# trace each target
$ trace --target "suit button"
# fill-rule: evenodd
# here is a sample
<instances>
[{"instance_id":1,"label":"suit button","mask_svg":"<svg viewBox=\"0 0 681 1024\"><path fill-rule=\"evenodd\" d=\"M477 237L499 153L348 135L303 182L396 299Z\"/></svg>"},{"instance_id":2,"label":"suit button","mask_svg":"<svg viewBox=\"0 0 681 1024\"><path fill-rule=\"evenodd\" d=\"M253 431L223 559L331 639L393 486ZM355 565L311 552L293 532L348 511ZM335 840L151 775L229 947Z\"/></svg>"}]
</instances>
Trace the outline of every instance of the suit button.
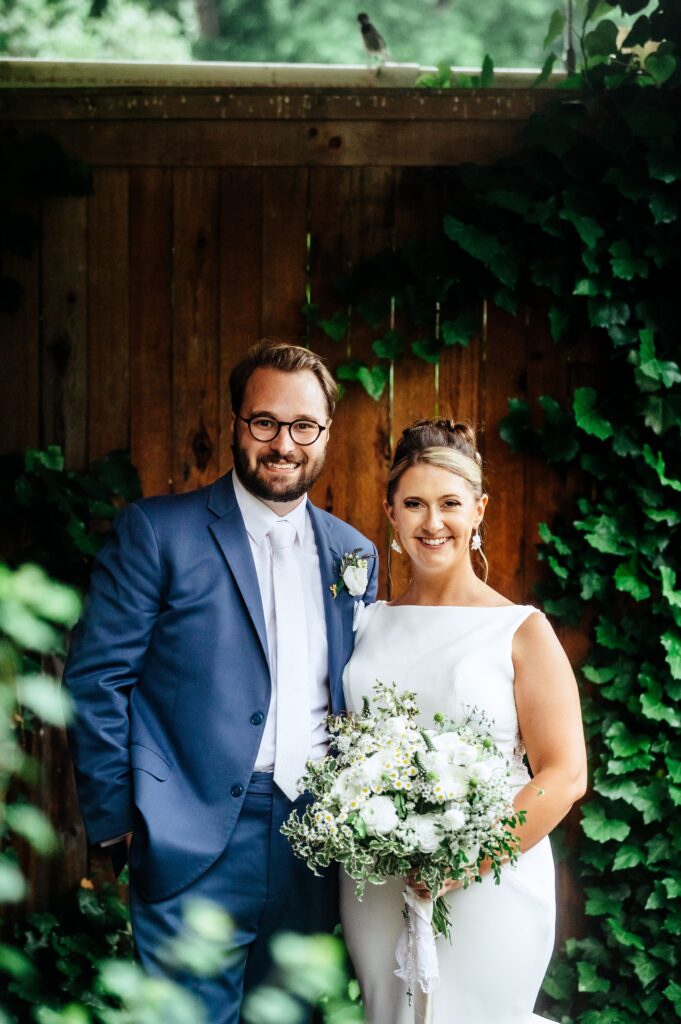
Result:
<instances>
[{"instance_id":1,"label":"suit button","mask_svg":"<svg viewBox=\"0 0 681 1024\"><path fill-rule=\"evenodd\" d=\"M250 722L255 726L261 725L264 720L264 715L262 711L257 711L252 714L250 718Z\"/></svg>"},{"instance_id":2,"label":"suit button","mask_svg":"<svg viewBox=\"0 0 681 1024\"><path fill-rule=\"evenodd\" d=\"M243 788L240 784L235 784L231 789L231 794L235 799L241 796L243 792Z\"/></svg>"}]
</instances>

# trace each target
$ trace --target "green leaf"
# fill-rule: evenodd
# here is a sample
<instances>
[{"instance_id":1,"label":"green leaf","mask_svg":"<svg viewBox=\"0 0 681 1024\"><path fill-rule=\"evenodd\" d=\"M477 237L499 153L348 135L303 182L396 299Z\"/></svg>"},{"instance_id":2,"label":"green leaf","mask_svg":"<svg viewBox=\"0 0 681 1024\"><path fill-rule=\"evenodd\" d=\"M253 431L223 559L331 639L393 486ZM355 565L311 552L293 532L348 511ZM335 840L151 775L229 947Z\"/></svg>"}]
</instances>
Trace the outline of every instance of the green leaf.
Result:
<instances>
[{"instance_id":1,"label":"green leaf","mask_svg":"<svg viewBox=\"0 0 681 1024\"><path fill-rule=\"evenodd\" d=\"M661 85L669 79L677 70L677 61L671 54L665 53L652 53L647 58L645 62L645 70L653 79L656 85Z\"/></svg>"},{"instance_id":2,"label":"green leaf","mask_svg":"<svg viewBox=\"0 0 681 1024\"><path fill-rule=\"evenodd\" d=\"M25 468L27 472L34 472L41 467L50 470L61 472L64 468L64 457L61 448L55 445L50 445L44 450L27 448L25 455Z\"/></svg>"},{"instance_id":3,"label":"green leaf","mask_svg":"<svg viewBox=\"0 0 681 1024\"><path fill-rule=\"evenodd\" d=\"M647 155L647 163L651 177L670 185L681 178L681 155L670 138L666 138L649 149Z\"/></svg>"},{"instance_id":4,"label":"green leaf","mask_svg":"<svg viewBox=\"0 0 681 1024\"><path fill-rule=\"evenodd\" d=\"M596 411L597 397L595 389L588 387L582 387L575 390L573 401L573 409L577 425L587 433L601 440L605 440L614 434L613 426Z\"/></svg>"},{"instance_id":5,"label":"green leaf","mask_svg":"<svg viewBox=\"0 0 681 1024\"><path fill-rule=\"evenodd\" d=\"M346 312L338 311L329 319L319 319L318 325L324 333L334 341L340 341L346 336L349 326L349 318Z\"/></svg>"},{"instance_id":6,"label":"green leaf","mask_svg":"<svg viewBox=\"0 0 681 1024\"><path fill-rule=\"evenodd\" d=\"M508 398L509 414L499 422L499 433L501 437L509 446L512 452L516 453L534 450L536 446L535 437L531 422L530 410L527 402L519 399Z\"/></svg>"},{"instance_id":7,"label":"green leaf","mask_svg":"<svg viewBox=\"0 0 681 1024\"><path fill-rule=\"evenodd\" d=\"M35 674L22 676L18 682L18 698L21 704L27 707L42 720L49 724L61 727L71 719L71 704L67 693L61 689L56 680L46 675Z\"/></svg>"},{"instance_id":8,"label":"green leaf","mask_svg":"<svg viewBox=\"0 0 681 1024\"><path fill-rule=\"evenodd\" d=\"M665 387L670 387L674 384L681 382L681 370L676 362L657 359L653 330L643 328L640 332L641 343L638 353L632 353L630 357L637 363L637 370L652 381L659 382Z\"/></svg>"},{"instance_id":9,"label":"green leaf","mask_svg":"<svg viewBox=\"0 0 681 1024\"><path fill-rule=\"evenodd\" d=\"M424 338L412 342L411 347L413 353L420 358L431 364L439 364L441 357L441 342L436 338Z\"/></svg>"},{"instance_id":10,"label":"green leaf","mask_svg":"<svg viewBox=\"0 0 681 1024\"><path fill-rule=\"evenodd\" d=\"M678 1016L681 1016L681 984L673 980L664 989L664 996L673 1004L675 1012Z\"/></svg>"},{"instance_id":11,"label":"green leaf","mask_svg":"<svg viewBox=\"0 0 681 1024\"><path fill-rule=\"evenodd\" d=\"M673 223L678 218L678 206L671 196L660 193L655 193L649 197L649 206L653 215L656 224L664 224Z\"/></svg>"},{"instance_id":12,"label":"green leaf","mask_svg":"<svg viewBox=\"0 0 681 1024\"><path fill-rule=\"evenodd\" d=\"M594 249L597 243L604 235L604 229L595 218L582 214L571 208L563 208L559 214L560 218L573 224L584 244L590 249Z\"/></svg>"},{"instance_id":13,"label":"green leaf","mask_svg":"<svg viewBox=\"0 0 681 1024\"><path fill-rule=\"evenodd\" d=\"M585 52L591 56L609 56L615 54L617 50L618 25L614 22L606 19L599 22L594 29L585 36L584 43Z\"/></svg>"},{"instance_id":14,"label":"green leaf","mask_svg":"<svg viewBox=\"0 0 681 1024\"><path fill-rule=\"evenodd\" d=\"M630 243L626 240L621 240L612 243L609 247L611 258L610 262L615 276L621 279L629 281L635 277L648 278L649 268L647 261L643 258L634 256Z\"/></svg>"},{"instance_id":15,"label":"green leaf","mask_svg":"<svg viewBox=\"0 0 681 1024\"><path fill-rule=\"evenodd\" d=\"M452 320L447 320L442 323L441 328L442 339L447 346L455 345L468 346L472 338L480 326L480 318L478 313L473 311L464 311Z\"/></svg>"},{"instance_id":16,"label":"green leaf","mask_svg":"<svg viewBox=\"0 0 681 1024\"><path fill-rule=\"evenodd\" d=\"M543 543L554 547L558 554L566 556L571 555L571 548L565 541L551 531L545 522L538 523L538 533Z\"/></svg>"},{"instance_id":17,"label":"green leaf","mask_svg":"<svg viewBox=\"0 0 681 1024\"><path fill-rule=\"evenodd\" d=\"M581 827L586 836L596 842L603 843L613 840L622 841L627 838L631 830L630 825L621 820L608 818L601 804L591 803L582 807L582 814Z\"/></svg>"},{"instance_id":18,"label":"green leaf","mask_svg":"<svg viewBox=\"0 0 681 1024\"><path fill-rule=\"evenodd\" d=\"M645 852L641 847L628 844L624 844L618 849L613 862L613 871L630 869L636 867L645 861Z\"/></svg>"},{"instance_id":19,"label":"green leaf","mask_svg":"<svg viewBox=\"0 0 681 1024\"><path fill-rule=\"evenodd\" d=\"M42 855L48 855L59 849L56 834L49 820L41 810L29 804L15 803L6 807L6 822L11 830L24 838Z\"/></svg>"},{"instance_id":20,"label":"green leaf","mask_svg":"<svg viewBox=\"0 0 681 1024\"><path fill-rule=\"evenodd\" d=\"M661 635L661 643L666 652L666 661L669 666L674 679L681 679L681 638L670 631Z\"/></svg>"},{"instance_id":21,"label":"green leaf","mask_svg":"<svg viewBox=\"0 0 681 1024\"><path fill-rule=\"evenodd\" d=\"M655 432L654 433L661 436L674 427L681 427L681 396L657 394L647 397L643 403L641 409L644 415L644 424Z\"/></svg>"},{"instance_id":22,"label":"green leaf","mask_svg":"<svg viewBox=\"0 0 681 1024\"><path fill-rule=\"evenodd\" d=\"M517 280L519 267L516 262L510 257L507 247L503 245L498 237L487 231L470 224L466 224L452 215L447 215L444 220L444 226L446 235L472 257L484 263L498 279L503 284L509 287L513 287Z\"/></svg>"},{"instance_id":23,"label":"green leaf","mask_svg":"<svg viewBox=\"0 0 681 1024\"><path fill-rule=\"evenodd\" d=\"M660 481L664 486L668 486L675 491L681 491L681 481L666 476L666 463L661 453L655 454L647 443L643 448L643 454L645 462L655 471Z\"/></svg>"},{"instance_id":24,"label":"green leaf","mask_svg":"<svg viewBox=\"0 0 681 1024\"><path fill-rule=\"evenodd\" d=\"M16 862L3 852L0 856L0 906L4 903L16 903L24 899L27 893L27 884Z\"/></svg>"},{"instance_id":25,"label":"green leaf","mask_svg":"<svg viewBox=\"0 0 681 1024\"><path fill-rule=\"evenodd\" d=\"M377 357L392 360L401 358L404 353L406 346L406 340L402 334L394 330L389 330L379 339L372 344L372 350Z\"/></svg>"},{"instance_id":26,"label":"green leaf","mask_svg":"<svg viewBox=\"0 0 681 1024\"><path fill-rule=\"evenodd\" d=\"M492 58L489 54L486 54L483 59L480 77L480 88L489 88L493 86L494 82L494 64Z\"/></svg>"},{"instance_id":27,"label":"green leaf","mask_svg":"<svg viewBox=\"0 0 681 1024\"><path fill-rule=\"evenodd\" d=\"M552 338L556 341L560 341L564 339L568 332L570 324L570 317L568 312L564 306L554 302L549 308L548 313Z\"/></svg>"},{"instance_id":28,"label":"green leaf","mask_svg":"<svg viewBox=\"0 0 681 1024\"><path fill-rule=\"evenodd\" d=\"M378 364L371 368L361 366L357 372L357 378L369 395L377 402L382 395L389 378L390 371L388 366L382 364Z\"/></svg>"},{"instance_id":29,"label":"green leaf","mask_svg":"<svg viewBox=\"0 0 681 1024\"><path fill-rule=\"evenodd\" d=\"M545 422L543 430L539 436L541 447L546 458L549 463L568 462L575 458L579 451L579 446L575 433L573 417L561 408L558 402L550 396L542 395L538 398L538 403L545 413Z\"/></svg>"},{"instance_id":30,"label":"green leaf","mask_svg":"<svg viewBox=\"0 0 681 1024\"><path fill-rule=\"evenodd\" d=\"M583 992L610 992L610 983L605 979L599 976L595 965L586 961L577 961L578 979L578 991Z\"/></svg>"},{"instance_id":31,"label":"green leaf","mask_svg":"<svg viewBox=\"0 0 681 1024\"><path fill-rule=\"evenodd\" d=\"M650 588L638 575L638 566L636 556L632 556L628 561L619 565L615 571L614 578L617 589L630 594L637 602L649 598L651 593Z\"/></svg>"},{"instance_id":32,"label":"green leaf","mask_svg":"<svg viewBox=\"0 0 681 1024\"><path fill-rule=\"evenodd\" d=\"M589 319L592 326L608 329L626 324L630 315L630 308L625 302L593 298L589 300Z\"/></svg>"},{"instance_id":33,"label":"green leaf","mask_svg":"<svg viewBox=\"0 0 681 1024\"><path fill-rule=\"evenodd\" d=\"M546 48L554 42L557 38L562 37L564 30L566 21L565 12L561 9L555 9L552 13L544 40L542 46Z\"/></svg>"},{"instance_id":34,"label":"green leaf","mask_svg":"<svg viewBox=\"0 0 681 1024\"><path fill-rule=\"evenodd\" d=\"M645 952L641 952L634 955L632 961L636 975L645 987L650 986L664 970L664 965L655 961Z\"/></svg>"}]
</instances>

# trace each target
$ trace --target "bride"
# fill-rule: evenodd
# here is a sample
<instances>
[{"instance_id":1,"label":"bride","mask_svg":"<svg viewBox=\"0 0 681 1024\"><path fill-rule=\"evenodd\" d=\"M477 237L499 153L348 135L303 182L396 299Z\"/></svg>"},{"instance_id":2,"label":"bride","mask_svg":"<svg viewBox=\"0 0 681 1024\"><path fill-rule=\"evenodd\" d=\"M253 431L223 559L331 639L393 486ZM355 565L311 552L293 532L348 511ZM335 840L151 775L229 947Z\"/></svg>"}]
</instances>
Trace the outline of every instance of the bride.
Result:
<instances>
[{"instance_id":1,"label":"bride","mask_svg":"<svg viewBox=\"0 0 681 1024\"><path fill-rule=\"evenodd\" d=\"M416 692L424 723L430 725L435 711L463 721L474 710L492 721L491 734L512 765L516 809L528 812L519 830L521 855L516 865L504 865L499 886L482 863L483 881L464 890L459 882L445 885L452 924L451 944L441 937L437 941L441 986L427 998L417 991L411 1008L405 983L395 977L395 948L403 925L402 892L406 883L425 899L431 896L419 880L395 878L382 885L368 885L362 903L354 897L354 883L345 875L341 880L341 914L346 940L360 984L368 1024L412 1024L415 1020L440 1024L529 1024L542 1019L533 1015L534 1004L553 950L555 915L554 870L548 834L586 790L586 759L577 688L567 657L544 615L531 606L515 605L487 585L474 571L470 550L487 565L480 548L480 528L487 502L474 432L467 426L441 420L417 422L403 432L394 456L385 505L398 545L410 560L411 582L398 599L359 607L355 649L344 675L347 708L360 711L363 697L372 695L376 678Z\"/></svg>"}]
</instances>

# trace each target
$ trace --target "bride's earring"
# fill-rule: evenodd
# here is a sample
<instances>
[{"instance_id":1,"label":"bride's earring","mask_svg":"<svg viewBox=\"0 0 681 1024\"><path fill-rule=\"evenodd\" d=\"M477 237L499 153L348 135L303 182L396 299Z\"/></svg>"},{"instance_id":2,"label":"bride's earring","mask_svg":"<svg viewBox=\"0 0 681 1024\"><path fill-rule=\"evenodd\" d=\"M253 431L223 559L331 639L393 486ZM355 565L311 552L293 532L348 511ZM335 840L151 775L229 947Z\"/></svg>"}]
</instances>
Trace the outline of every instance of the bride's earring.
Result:
<instances>
[{"instance_id":1,"label":"bride's earring","mask_svg":"<svg viewBox=\"0 0 681 1024\"><path fill-rule=\"evenodd\" d=\"M472 551L479 551L482 547L482 539L477 526L474 533L471 538L470 547Z\"/></svg>"},{"instance_id":2,"label":"bride's earring","mask_svg":"<svg viewBox=\"0 0 681 1024\"><path fill-rule=\"evenodd\" d=\"M403 550L396 536L393 536L390 546L393 551L399 554L401 554Z\"/></svg>"}]
</instances>

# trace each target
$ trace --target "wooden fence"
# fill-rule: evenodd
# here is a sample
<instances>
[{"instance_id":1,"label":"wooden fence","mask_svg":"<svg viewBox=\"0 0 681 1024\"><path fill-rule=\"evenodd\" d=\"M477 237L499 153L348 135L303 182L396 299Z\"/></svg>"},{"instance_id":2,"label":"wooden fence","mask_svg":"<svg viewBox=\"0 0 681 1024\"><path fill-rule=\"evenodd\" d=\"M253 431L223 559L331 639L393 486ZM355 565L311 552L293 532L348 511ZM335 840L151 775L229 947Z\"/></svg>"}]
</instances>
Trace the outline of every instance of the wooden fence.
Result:
<instances>
[{"instance_id":1,"label":"wooden fence","mask_svg":"<svg viewBox=\"0 0 681 1024\"><path fill-rule=\"evenodd\" d=\"M51 443L63 444L69 465L78 467L114 448L129 448L147 494L188 490L210 482L231 466L227 379L231 368L255 339L265 335L304 340L336 366L349 355L368 358L375 334L358 326L339 344L306 325L300 309L307 299L336 309L332 282L369 255L439 227L442 216L441 168L465 161L488 162L512 148L527 117L545 102L546 94L515 89L433 93L415 89L163 88L143 87L0 89L0 138L44 129L94 168L94 194L86 198L51 200L37 210L43 235L35 258L4 263L26 290L21 311L1 318L0 433L2 452ZM574 386L594 381L595 350L587 339L567 349L553 345L543 310L523 308L517 317L483 307L479 332L468 348L451 348L436 368L412 357L395 366L393 385L377 403L351 386L334 419L327 467L311 497L376 540L382 553L381 594L387 595L387 529L381 508L391 443L409 421L438 412L469 420L479 427L491 491L486 536L491 584L514 601L530 600L537 573L537 524L568 504L573 484L539 461L512 455L497 433L510 395L531 400L546 392L561 400ZM61 737L49 733L43 741L44 800L65 841L66 856L34 873L39 901L76 883L89 870ZM560 871L561 934L574 934L577 919L571 878ZM564 637L576 657L584 640L577 634ZM394 586L403 583L403 568L393 563Z\"/></svg>"}]
</instances>

